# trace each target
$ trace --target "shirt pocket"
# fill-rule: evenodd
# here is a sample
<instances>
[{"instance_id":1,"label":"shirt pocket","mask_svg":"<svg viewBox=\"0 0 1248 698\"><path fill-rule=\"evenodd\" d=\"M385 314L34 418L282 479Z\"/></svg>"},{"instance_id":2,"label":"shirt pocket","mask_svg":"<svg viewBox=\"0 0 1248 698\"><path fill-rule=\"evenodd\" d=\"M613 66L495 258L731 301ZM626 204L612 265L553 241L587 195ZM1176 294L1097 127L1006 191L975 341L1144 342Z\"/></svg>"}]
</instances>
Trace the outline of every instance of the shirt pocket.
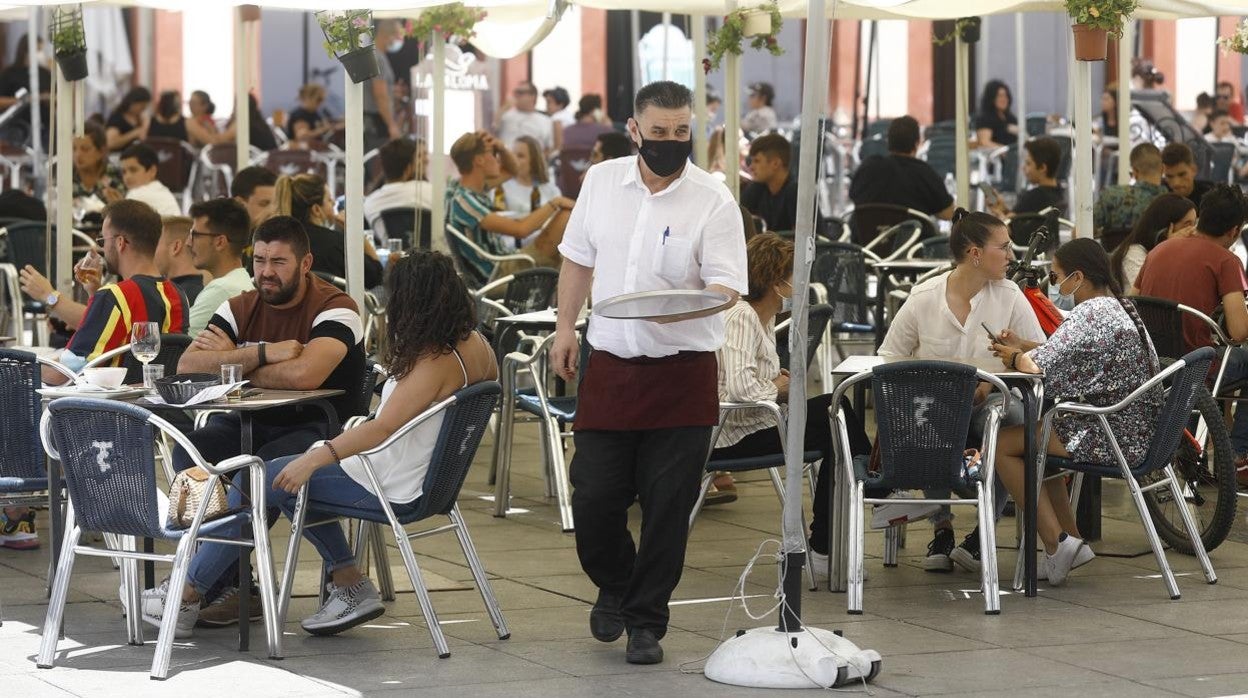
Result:
<instances>
[{"instance_id":1,"label":"shirt pocket","mask_svg":"<svg viewBox=\"0 0 1248 698\"><path fill-rule=\"evenodd\" d=\"M660 245L653 264L653 272L662 278L674 281L683 281L687 274L692 252L691 241L666 237Z\"/></svg>"}]
</instances>

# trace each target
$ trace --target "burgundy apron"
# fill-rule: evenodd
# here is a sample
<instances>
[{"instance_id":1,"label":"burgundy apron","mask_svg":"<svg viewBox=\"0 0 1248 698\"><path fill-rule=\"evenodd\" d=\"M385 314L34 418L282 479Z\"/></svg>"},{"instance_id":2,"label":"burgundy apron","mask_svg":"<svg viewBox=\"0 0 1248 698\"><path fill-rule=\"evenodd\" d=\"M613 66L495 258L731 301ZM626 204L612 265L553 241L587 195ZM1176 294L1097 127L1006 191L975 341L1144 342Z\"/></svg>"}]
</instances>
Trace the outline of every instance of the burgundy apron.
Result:
<instances>
[{"instance_id":1,"label":"burgundy apron","mask_svg":"<svg viewBox=\"0 0 1248 698\"><path fill-rule=\"evenodd\" d=\"M629 431L717 425L719 420L717 360L715 352L683 352L663 358L643 357L624 359L604 351L595 350L590 353L579 388L575 430Z\"/></svg>"}]
</instances>

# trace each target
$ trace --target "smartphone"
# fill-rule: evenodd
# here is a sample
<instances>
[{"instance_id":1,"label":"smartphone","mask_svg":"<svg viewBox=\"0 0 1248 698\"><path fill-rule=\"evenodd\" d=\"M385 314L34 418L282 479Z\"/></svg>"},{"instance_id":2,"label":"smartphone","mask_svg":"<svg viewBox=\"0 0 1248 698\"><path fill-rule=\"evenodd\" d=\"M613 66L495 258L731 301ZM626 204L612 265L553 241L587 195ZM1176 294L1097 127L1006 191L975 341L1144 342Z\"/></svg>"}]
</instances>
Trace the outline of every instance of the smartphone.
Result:
<instances>
[{"instance_id":1,"label":"smartphone","mask_svg":"<svg viewBox=\"0 0 1248 698\"><path fill-rule=\"evenodd\" d=\"M984 193L987 206L993 206L998 202L999 198L994 188L988 182L980 182L977 186Z\"/></svg>"},{"instance_id":2,"label":"smartphone","mask_svg":"<svg viewBox=\"0 0 1248 698\"><path fill-rule=\"evenodd\" d=\"M994 342L994 343L999 341L997 335L993 333L991 329L985 323L981 322L981 326L989 336L990 340Z\"/></svg>"}]
</instances>

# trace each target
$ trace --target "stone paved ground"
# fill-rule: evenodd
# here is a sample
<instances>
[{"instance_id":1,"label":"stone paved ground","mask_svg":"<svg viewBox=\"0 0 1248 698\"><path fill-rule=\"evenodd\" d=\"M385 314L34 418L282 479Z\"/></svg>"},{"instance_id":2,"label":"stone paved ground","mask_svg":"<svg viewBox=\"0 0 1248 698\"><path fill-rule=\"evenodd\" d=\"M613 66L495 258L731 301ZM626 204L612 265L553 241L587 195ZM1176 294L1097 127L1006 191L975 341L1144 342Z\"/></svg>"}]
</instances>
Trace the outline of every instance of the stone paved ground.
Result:
<instances>
[{"instance_id":1,"label":"stone paved ground","mask_svg":"<svg viewBox=\"0 0 1248 698\"><path fill-rule=\"evenodd\" d=\"M623 661L623 643L601 644L588 637L587 616L596 592L579 571L572 536L562 534L538 474L535 427L518 427L514 506L529 510L504 520L491 517L485 481L490 443L485 443L461 498L462 508L511 628L512 639L498 642L452 536L421 540L418 549L453 656L438 660L395 550L389 555L401 593L381 619L336 638L305 636L296 620L314 610L314 551L305 546L300 581L285 634L285 660L265 659L262 632L253 631L251 653L237 652L237 634L227 630L200 631L175 645L170 679L162 684L148 681L154 633L145 647L126 646L115 574L105 559L81 558L76 567L57 668L39 671L33 664L43 617L47 546L40 552L0 551L0 684L10 696L230 696L431 695L508 696L755 695L763 692L715 684L698 673L699 661L714 649L723 632L775 622L750 620L729 600L739 575L758 545L779 532L779 508L769 483L757 478L741 484L739 502L706 511L694 531L684 576L675 594L665 664L633 667ZM883 654L883 672L870 690L876 696L960 695L1219 696L1248 691L1248 548L1242 523L1212 557L1222 581L1214 587L1203 584L1194 558L1173 554L1184 599L1169 602L1151 557L1102 557L1076 573L1062 589L1043 588L1038 599L1003 595L1001 616L986 617L972 576L926 574L919 565L929 535L916 525L899 568L883 569L879 558L882 536L871 533L864 615L847 616L844 595L822 591L805 596L805 619L817 627L843 630L852 641ZM1108 484L1103 550L1137 552L1148 549L1137 521L1123 506L1123 490ZM775 565L759 562L744 586L753 606L766 607L776 578ZM1003 581L1012 573L1015 554L1003 549L1000 554ZM288 528L274 528L275 548L283 555ZM1000 524L999 540L1013 541L1014 519ZM970 517L964 514L959 527L965 534Z\"/></svg>"}]
</instances>

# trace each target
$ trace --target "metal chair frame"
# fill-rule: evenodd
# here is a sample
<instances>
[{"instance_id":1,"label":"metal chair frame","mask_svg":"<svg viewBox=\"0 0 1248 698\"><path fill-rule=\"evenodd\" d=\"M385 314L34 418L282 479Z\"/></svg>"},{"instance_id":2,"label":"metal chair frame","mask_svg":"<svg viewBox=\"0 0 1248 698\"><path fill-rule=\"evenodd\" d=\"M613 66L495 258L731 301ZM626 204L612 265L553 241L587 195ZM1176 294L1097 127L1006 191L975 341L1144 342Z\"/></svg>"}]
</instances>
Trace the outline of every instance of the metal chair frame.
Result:
<instances>
[{"instance_id":1,"label":"metal chair frame","mask_svg":"<svg viewBox=\"0 0 1248 698\"><path fill-rule=\"evenodd\" d=\"M1155 433L1148 454L1143 462L1134 466L1128 463L1119 443L1108 422L1107 416L1120 412L1155 388L1163 385L1166 379L1188 369L1189 364L1198 368L1200 363L1212 360L1214 353L1211 348L1203 348L1191 353L1167 367L1120 401L1110 406L1099 407L1083 403L1063 401L1053 406L1043 417L1039 444L1048 444L1052 432L1054 418L1061 413L1079 414L1096 417L1099 426L1111 445L1119 477L1126 482L1148 538L1170 598L1175 601L1180 598L1179 589L1154 523L1147 509L1143 496L1145 492L1167 487L1176 503L1207 582L1214 585L1217 579L1193 516L1181 489L1172 465L1168 462L1161 468L1152 468L1138 474L1143 475L1162 470L1166 477L1142 486L1137 479L1137 471L1158 456L1152 453L1156 445L1166 435ZM1046 448L1042 451L1037 477L1038 485L1043 482L1045 469L1051 457ZM1021 575L1021 549L1016 573L1016 587ZM1174 395L1168 395L1167 404L1176 399ZM1190 394L1187 399L1189 413L1192 398ZM1203 385L1203 377L1194 384ZM1063 468L1078 473L1079 469Z\"/></svg>"},{"instance_id":2,"label":"metal chair frame","mask_svg":"<svg viewBox=\"0 0 1248 698\"><path fill-rule=\"evenodd\" d=\"M487 252L448 222L445 227L454 258L461 270L461 275L467 280L472 279L472 272L469 271L456 244L462 244L475 254L494 265L492 270L484 285L499 279L498 274L501 262L512 261L526 263L530 267L537 267L536 261L530 256L522 253L515 253L503 255L497 255Z\"/></svg>"},{"instance_id":3,"label":"metal chair frame","mask_svg":"<svg viewBox=\"0 0 1248 698\"><path fill-rule=\"evenodd\" d=\"M66 509L66 529L36 663L39 668L53 668L75 558L79 555L120 558L126 561L122 576L129 609L141 608L138 567L138 560L173 563L168 590L171 595L180 594L187 580L189 564L197 543L203 541L255 548L257 558L256 572L259 577L269 657L280 660L282 653L281 625L276 622L277 606L271 554L265 522L265 474L263 461L255 456L241 455L213 464L206 461L188 438L164 420L139 407L86 398L63 398L52 403L43 415L40 427L42 442L49 457L61 461L52 433L52 420L58 408L92 408L110 411L121 409L145 415L146 422L160 434L183 447L194 464L211 473L206 487L215 488L222 476L245 469L249 471L251 494L250 517L255 525L251 539L223 538L199 534L211 498L203 498L190 526L183 531L174 554L137 552L134 536L119 532L123 542L118 547L107 542L104 549L81 543L82 530L76 521L72 487ZM180 604L171 604L162 617L150 678L162 680L167 677ZM127 640L132 645L143 645L143 621L140 613L127 614Z\"/></svg>"},{"instance_id":4,"label":"metal chair frame","mask_svg":"<svg viewBox=\"0 0 1248 698\"><path fill-rule=\"evenodd\" d=\"M981 475L975 483L976 499L908 499L907 502L942 504L953 506L976 506L982 556L981 587L985 601L985 615L1000 614L999 586L992 484L995 471L995 459L999 427L1004 412L1008 409L1011 396L1005 384L994 375L981 370L975 370L977 380L989 383L1002 397L1002 403L991 408L985 428L981 464ZM836 432L834 439L837 449L837 456L844 480L851 487L848 529L843 532L847 537L848 581L847 605L849 614L862 614L863 562L865 546L865 505L896 503L894 499L865 497L864 483L855 471L852 460L847 425L839 407L841 400L852 387L875 377L875 370L861 372L841 382L834 391L830 409L834 411ZM939 362L916 361L916 365L945 363Z\"/></svg>"},{"instance_id":5,"label":"metal chair frame","mask_svg":"<svg viewBox=\"0 0 1248 698\"><path fill-rule=\"evenodd\" d=\"M450 650L440 625L411 544L412 540L454 530L499 639L507 640L510 634L484 568L477 553L457 504L444 512L433 512L418 521L442 513L450 519L449 524L409 534L386 497L380 495L381 511L392 530L440 659L450 657ZM308 486L305 482L298 495L292 520L292 531L278 597L278 626L285 625L302 535L308 508ZM429 408L402 426L376 447L358 454L373 492L384 493L370 459L387 449L413 429L446 410L460 400L465 391L481 390L482 382L462 390ZM365 539L374 537L370 534L361 534L356 541L356 551L363 549ZM328 519L311 525L338 525L338 519ZM383 558L378 558L379 568L389 569ZM486 388L498 383L486 382ZM448 428L444 422L443 431Z\"/></svg>"}]
</instances>

